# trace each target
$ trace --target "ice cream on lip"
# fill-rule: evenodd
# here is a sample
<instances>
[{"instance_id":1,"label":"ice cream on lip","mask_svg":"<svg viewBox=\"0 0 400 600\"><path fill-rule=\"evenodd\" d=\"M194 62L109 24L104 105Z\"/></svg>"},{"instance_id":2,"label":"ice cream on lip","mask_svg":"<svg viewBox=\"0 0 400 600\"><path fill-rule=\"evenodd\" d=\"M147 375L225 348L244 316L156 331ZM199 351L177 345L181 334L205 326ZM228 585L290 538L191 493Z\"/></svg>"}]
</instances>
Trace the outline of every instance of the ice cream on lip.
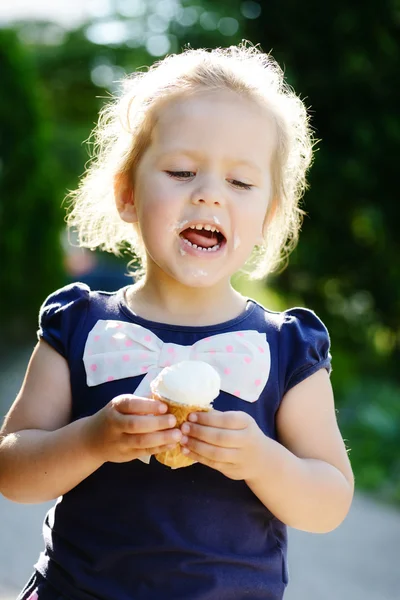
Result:
<instances>
[{"instance_id":1,"label":"ice cream on lip","mask_svg":"<svg viewBox=\"0 0 400 600\"><path fill-rule=\"evenodd\" d=\"M195 248L199 248L203 251L208 252L216 252L219 248L224 246L227 242L227 236L223 228L218 223L218 226L207 218L202 221L195 221L183 222L186 226L176 231L183 242Z\"/></svg>"}]
</instances>

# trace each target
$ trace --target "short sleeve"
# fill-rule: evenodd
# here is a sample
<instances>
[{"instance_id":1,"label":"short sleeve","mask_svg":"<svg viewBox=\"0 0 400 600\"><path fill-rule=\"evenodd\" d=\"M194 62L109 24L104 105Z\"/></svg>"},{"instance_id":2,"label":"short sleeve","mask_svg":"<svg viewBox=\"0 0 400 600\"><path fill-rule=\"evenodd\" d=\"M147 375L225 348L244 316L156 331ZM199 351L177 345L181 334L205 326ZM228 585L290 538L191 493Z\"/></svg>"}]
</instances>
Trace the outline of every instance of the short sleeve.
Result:
<instances>
[{"instance_id":1,"label":"short sleeve","mask_svg":"<svg viewBox=\"0 0 400 600\"><path fill-rule=\"evenodd\" d=\"M283 395L293 387L320 369L325 368L330 375L331 369L330 338L327 329L323 323L313 311L302 308L295 308L283 312L284 318L281 329L280 350L280 370L283 381Z\"/></svg>"},{"instance_id":2,"label":"short sleeve","mask_svg":"<svg viewBox=\"0 0 400 600\"><path fill-rule=\"evenodd\" d=\"M73 332L86 315L89 303L89 296L90 290L87 285L80 283L74 283L61 288L50 295L44 302L39 311L39 328L37 332L37 337L44 340L55 349L58 353L67 359L69 348L69 343Z\"/></svg>"}]
</instances>

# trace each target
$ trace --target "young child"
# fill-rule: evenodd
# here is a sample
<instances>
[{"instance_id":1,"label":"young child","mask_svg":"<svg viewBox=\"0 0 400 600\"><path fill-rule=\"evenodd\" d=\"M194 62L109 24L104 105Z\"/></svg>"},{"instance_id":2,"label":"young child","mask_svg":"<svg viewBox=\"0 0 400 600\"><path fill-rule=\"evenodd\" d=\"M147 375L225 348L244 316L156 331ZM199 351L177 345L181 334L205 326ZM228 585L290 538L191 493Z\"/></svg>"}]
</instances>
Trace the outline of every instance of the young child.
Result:
<instances>
[{"instance_id":1,"label":"young child","mask_svg":"<svg viewBox=\"0 0 400 600\"><path fill-rule=\"evenodd\" d=\"M0 492L15 502L35 503L58 498L44 521L44 549L19 600L133 600L237 600L281 600L288 580L286 525L310 532L327 532L337 527L347 515L353 495L353 475L337 424L330 381L329 333L314 313L302 307L276 313L239 294L230 284L231 276L245 265L258 277L268 274L296 239L302 213L298 207L311 157L313 142L304 105L283 80L283 74L273 59L254 48L242 46L221 50L190 50L168 57L145 72L127 78L122 95L103 110L96 132L97 153L73 198L69 222L78 229L82 245L115 252L129 245L143 262L142 278L114 293L91 291L85 284L72 284L53 293L41 307L39 335L21 390L4 422L0 452ZM198 358L214 366L221 377L221 391L211 412L193 413L180 429L164 403L150 399L150 383L164 366ZM187 468L171 469L148 457L177 444L197 463Z\"/></svg>"}]
</instances>

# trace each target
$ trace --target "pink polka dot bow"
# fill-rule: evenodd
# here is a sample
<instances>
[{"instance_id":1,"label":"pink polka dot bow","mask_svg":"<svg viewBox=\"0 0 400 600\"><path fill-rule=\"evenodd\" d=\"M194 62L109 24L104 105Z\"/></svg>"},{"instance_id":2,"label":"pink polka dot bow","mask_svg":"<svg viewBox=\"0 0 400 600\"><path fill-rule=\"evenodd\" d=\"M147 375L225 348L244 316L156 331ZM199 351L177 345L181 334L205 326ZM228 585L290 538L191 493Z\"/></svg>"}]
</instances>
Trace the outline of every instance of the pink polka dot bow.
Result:
<instances>
[{"instance_id":1,"label":"pink polka dot bow","mask_svg":"<svg viewBox=\"0 0 400 600\"><path fill-rule=\"evenodd\" d=\"M89 334L85 347L83 359L87 377L87 386L94 386L118 379L129 378L141 375L145 375L134 392L138 396L147 397L151 396L150 383L163 368L184 360L201 360L207 362L217 370L221 378L221 389L246 401L253 402L257 400L268 379L270 368L270 353L266 335L256 331L248 330L226 333L203 338L191 346L184 346L172 343L165 343L149 330L135 324L112 320L99 320Z\"/></svg>"}]
</instances>

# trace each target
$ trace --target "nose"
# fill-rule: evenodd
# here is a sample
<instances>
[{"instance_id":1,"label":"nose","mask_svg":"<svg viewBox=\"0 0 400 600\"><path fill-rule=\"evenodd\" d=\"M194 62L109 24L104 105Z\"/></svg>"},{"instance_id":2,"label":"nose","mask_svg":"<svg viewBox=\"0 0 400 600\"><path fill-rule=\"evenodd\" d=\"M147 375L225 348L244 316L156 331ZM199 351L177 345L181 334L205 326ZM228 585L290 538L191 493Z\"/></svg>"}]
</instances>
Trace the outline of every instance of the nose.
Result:
<instances>
[{"instance_id":1,"label":"nose","mask_svg":"<svg viewBox=\"0 0 400 600\"><path fill-rule=\"evenodd\" d=\"M203 204L211 206L223 206L225 202L223 195L223 191L220 184L213 178L208 177L201 180L196 181L197 185L192 193L191 200L193 204Z\"/></svg>"}]
</instances>

